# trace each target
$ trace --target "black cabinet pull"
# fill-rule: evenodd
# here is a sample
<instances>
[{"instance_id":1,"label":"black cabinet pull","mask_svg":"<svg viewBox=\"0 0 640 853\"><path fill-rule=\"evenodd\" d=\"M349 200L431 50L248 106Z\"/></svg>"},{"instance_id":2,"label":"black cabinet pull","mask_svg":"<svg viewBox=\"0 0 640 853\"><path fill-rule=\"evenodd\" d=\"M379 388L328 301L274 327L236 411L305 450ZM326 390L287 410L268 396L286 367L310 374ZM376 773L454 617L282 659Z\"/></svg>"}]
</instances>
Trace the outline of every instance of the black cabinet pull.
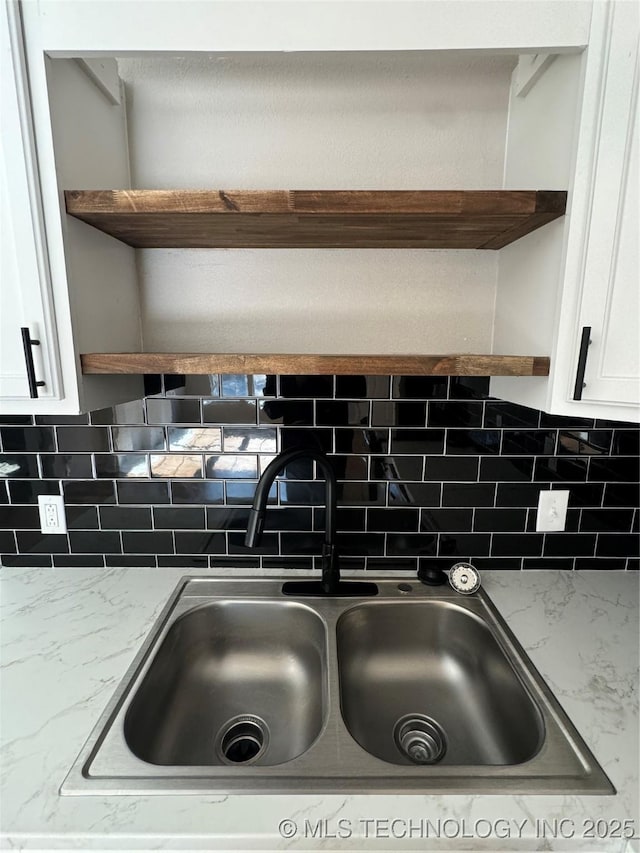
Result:
<instances>
[{"instance_id":1,"label":"black cabinet pull","mask_svg":"<svg viewBox=\"0 0 640 853\"><path fill-rule=\"evenodd\" d=\"M31 398L38 398L38 387L45 386L45 382L36 380L32 349L33 345L40 345L40 340L31 338L29 327L21 327L21 331L25 358L27 375L30 395Z\"/></svg>"},{"instance_id":2,"label":"black cabinet pull","mask_svg":"<svg viewBox=\"0 0 640 853\"><path fill-rule=\"evenodd\" d=\"M582 393L585 386L584 378L585 374L588 349L591 342L591 327L584 326L582 331L574 391L573 400L582 400Z\"/></svg>"}]
</instances>

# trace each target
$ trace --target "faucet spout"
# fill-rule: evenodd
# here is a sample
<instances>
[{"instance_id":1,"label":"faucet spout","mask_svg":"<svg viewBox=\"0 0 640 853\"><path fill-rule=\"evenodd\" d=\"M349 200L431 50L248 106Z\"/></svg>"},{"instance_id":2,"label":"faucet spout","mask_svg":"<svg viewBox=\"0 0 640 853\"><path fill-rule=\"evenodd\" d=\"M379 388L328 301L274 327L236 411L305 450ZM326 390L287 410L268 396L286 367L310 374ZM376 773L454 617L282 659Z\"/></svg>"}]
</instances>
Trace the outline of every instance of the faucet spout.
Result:
<instances>
[{"instance_id":1,"label":"faucet spout","mask_svg":"<svg viewBox=\"0 0 640 853\"><path fill-rule=\"evenodd\" d=\"M258 546L262 536L269 492L276 477L285 470L288 465L303 458L314 460L325 478L325 504L326 510L324 543L322 549L322 589L327 594L337 594L340 584L339 558L335 542L337 494L336 476L328 459L322 452L311 449L293 448L278 455L268 466L263 473L257 485L251 510L245 540L245 545L252 548Z\"/></svg>"}]
</instances>

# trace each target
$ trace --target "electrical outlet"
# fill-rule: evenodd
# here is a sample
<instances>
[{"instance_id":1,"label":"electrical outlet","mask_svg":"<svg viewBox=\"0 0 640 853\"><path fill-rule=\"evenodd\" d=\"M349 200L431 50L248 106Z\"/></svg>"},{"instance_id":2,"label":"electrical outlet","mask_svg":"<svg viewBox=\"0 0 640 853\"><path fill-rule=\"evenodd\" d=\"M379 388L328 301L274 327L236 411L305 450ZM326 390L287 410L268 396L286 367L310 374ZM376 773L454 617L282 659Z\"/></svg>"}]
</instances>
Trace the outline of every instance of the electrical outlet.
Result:
<instances>
[{"instance_id":1,"label":"electrical outlet","mask_svg":"<svg viewBox=\"0 0 640 853\"><path fill-rule=\"evenodd\" d=\"M64 501L62 495L40 495L38 498L41 532L44 534L58 534L67 532L67 528Z\"/></svg>"},{"instance_id":2,"label":"electrical outlet","mask_svg":"<svg viewBox=\"0 0 640 853\"><path fill-rule=\"evenodd\" d=\"M565 527L569 495L569 490L546 490L540 492L536 525L536 531L564 531Z\"/></svg>"}]
</instances>

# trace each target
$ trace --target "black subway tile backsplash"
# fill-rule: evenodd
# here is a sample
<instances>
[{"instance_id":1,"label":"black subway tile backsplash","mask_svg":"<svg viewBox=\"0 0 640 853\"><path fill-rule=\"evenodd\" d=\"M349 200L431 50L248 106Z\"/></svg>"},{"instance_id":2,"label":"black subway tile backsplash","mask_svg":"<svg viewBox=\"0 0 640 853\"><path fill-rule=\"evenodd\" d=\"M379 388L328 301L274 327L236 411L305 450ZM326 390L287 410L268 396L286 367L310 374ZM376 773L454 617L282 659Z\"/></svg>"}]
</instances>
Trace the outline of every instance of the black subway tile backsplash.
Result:
<instances>
[{"instance_id":1,"label":"black subway tile backsplash","mask_svg":"<svg viewBox=\"0 0 640 853\"><path fill-rule=\"evenodd\" d=\"M279 451L299 447L327 452L338 480L337 528L343 568L415 570L419 559L448 568L455 559L474 559L480 569L636 569L639 551L638 428L632 424L547 415L536 410L490 398L487 377L431 377L214 375L147 377L148 397L83 416L3 416L0 420L0 549L4 566L139 567L319 569L325 518L325 485L311 460L291 465L272 487L261 548L252 552L243 541L258 478ZM565 533L539 533L535 531L539 493L549 489L569 489L570 496ZM39 532L38 494L64 494L69 535L46 536Z\"/></svg>"},{"instance_id":2,"label":"black subway tile backsplash","mask_svg":"<svg viewBox=\"0 0 640 853\"><path fill-rule=\"evenodd\" d=\"M2 427L0 431L0 442L4 452L50 452L56 450L54 432L53 427Z\"/></svg>"},{"instance_id":3,"label":"black subway tile backsplash","mask_svg":"<svg viewBox=\"0 0 640 853\"><path fill-rule=\"evenodd\" d=\"M152 516L150 507L128 506L100 506L99 511L100 527L105 530L125 530L129 529L138 530L152 529Z\"/></svg>"}]
</instances>

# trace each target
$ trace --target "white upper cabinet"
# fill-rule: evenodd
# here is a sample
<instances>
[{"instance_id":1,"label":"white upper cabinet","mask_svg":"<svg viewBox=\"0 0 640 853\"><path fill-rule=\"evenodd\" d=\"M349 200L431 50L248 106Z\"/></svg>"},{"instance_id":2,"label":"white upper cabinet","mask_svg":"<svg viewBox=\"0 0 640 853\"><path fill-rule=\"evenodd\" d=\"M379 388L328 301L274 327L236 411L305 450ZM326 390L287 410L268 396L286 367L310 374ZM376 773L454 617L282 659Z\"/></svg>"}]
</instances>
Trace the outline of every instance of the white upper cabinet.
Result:
<instances>
[{"instance_id":1,"label":"white upper cabinet","mask_svg":"<svg viewBox=\"0 0 640 853\"><path fill-rule=\"evenodd\" d=\"M11 224L3 230L1 412L81 412L142 395L141 376L106 374L116 362L103 359L104 375L82 374L82 354L193 353L342 355L391 357L454 354L525 356L533 374L493 378L493 394L548 411L629 420L637 416L637 199L637 91L636 4L563 0L368 2L170 2L35 1L8 5L14 38L2 59L12 68L15 107L4 159L22 164L23 178L11 165L2 202ZM451 190L568 191L566 217L536 207L532 216L541 227L496 251L382 246L351 248L174 248L170 223L161 248L137 248L66 212L65 190L147 190ZM19 329L25 325L42 343L33 349L39 398L29 399ZM580 401L573 399L581 329L592 327ZM22 13L24 48L20 42L17 9Z\"/></svg>"},{"instance_id":2,"label":"white upper cabinet","mask_svg":"<svg viewBox=\"0 0 640 853\"><path fill-rule=\"evenodd\" d=\"M26 403L29 408L40 403L26 402L37 396L39 402L60 400L62 392L57 356L57 337L51 307L48 261L40 198L40 186L33 138L27 80L25 75L19 19L14 14L17 10L2 3L0 7L0 32L1 44L0 87L1 124L0 145L0 191L1 195L0 250L0 398L4 399L9 407L18 411ZM23 328L28 330L28 339L39 343L23 345ZM28 380L27 363L32 371L31 388Z\"/></svg>"},{"instance_id":3,"label":"white upper cabinet","mask_svg":"<svg viewBox=\"0 0 640 853\"><path fill-rule=\"evenodd\" d=\"M511 144L506 156L506 182L520 182L526 173L544 181L558 176L570 188L566 218L554 236L551 229L534 240L502 250L500 262L494 346L498 353L518 339L551 354L551 376L528 384L516 379L500 378L492 379L492 394L555 413L633 421L640 421L640 276L638 260L639 210L638 98L640 6L624 1L595 3L588 46L579 58L582 72L578 78L567 73L569 57L557 57L531 92L523 98L512 91L509 134L512 141L524 137L525 145ZM552 156L555 149L548 137L560 133L575 141L564 149L572 155L565 160Z\"/></svg>"}]
</instances>

